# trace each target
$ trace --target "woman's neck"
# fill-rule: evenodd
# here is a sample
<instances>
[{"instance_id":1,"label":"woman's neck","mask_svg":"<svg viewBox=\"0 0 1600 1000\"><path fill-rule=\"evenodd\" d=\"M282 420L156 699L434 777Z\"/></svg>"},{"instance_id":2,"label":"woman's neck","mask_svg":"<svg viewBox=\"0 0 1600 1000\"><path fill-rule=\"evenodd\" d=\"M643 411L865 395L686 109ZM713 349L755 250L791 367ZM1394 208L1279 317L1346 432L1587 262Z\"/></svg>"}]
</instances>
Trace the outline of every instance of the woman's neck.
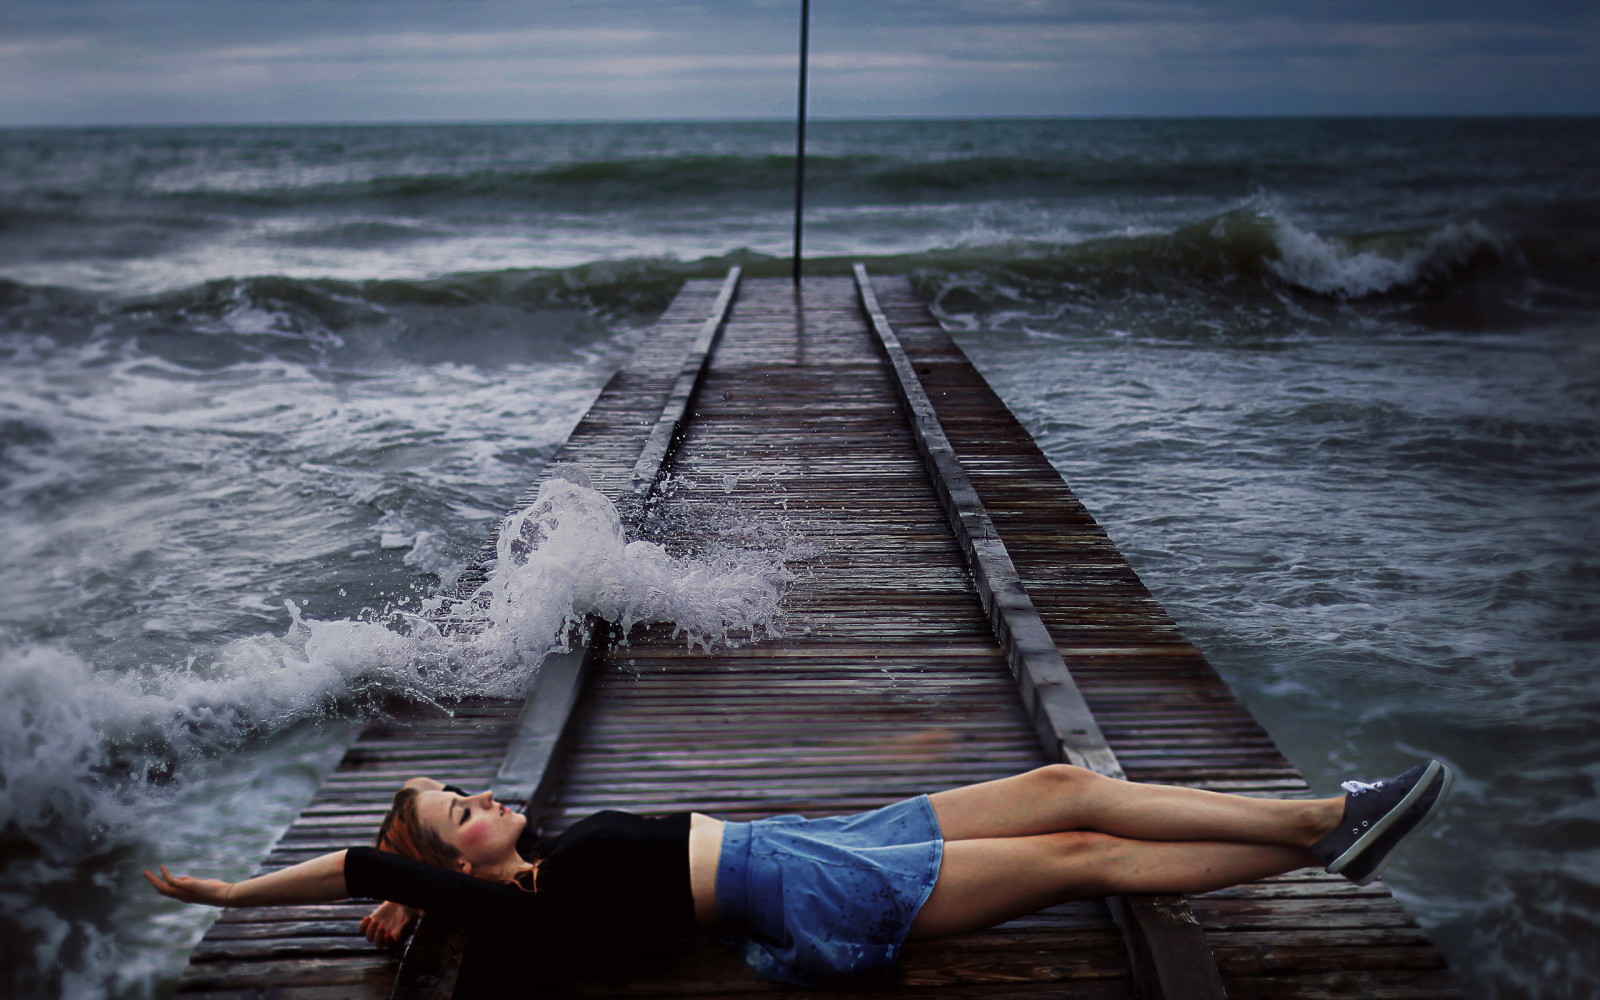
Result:
<instances>
[{"instance_id":1,"label":"woman's neck","mask_svg":"<svg viewBox=\"0 0 1600 1000\"><path fill-rule=\"evenodd\" d=\"M523 872L535 869L535 865L525 860L517 853L511 852L504 858L492 864L473 869L472 874L480 878L493 881L506 881Z\"/></svg>"}]
</instances>

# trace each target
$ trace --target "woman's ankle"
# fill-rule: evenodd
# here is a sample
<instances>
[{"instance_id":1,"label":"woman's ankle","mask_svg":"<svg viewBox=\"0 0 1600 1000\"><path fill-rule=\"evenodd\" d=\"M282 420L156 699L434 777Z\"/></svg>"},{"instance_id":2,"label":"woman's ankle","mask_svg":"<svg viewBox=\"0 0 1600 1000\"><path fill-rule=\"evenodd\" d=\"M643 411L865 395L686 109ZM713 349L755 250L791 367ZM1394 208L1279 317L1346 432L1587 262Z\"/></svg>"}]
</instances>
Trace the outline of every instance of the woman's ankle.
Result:
<instances>
[{"instance_id":1,"label":"woman's ankle","mask_svg":"<svg viewBox=\"0 0 1600 1000\"><path fill-rule=\"evenodd\" d=\"M1346 796L1336 796L1330 798L1303 800L1305 808L1301 825L1296 835L1295 846L1308 848L1323 838L1337 826L1343 815Z\"/></svg>"}]
</instances>

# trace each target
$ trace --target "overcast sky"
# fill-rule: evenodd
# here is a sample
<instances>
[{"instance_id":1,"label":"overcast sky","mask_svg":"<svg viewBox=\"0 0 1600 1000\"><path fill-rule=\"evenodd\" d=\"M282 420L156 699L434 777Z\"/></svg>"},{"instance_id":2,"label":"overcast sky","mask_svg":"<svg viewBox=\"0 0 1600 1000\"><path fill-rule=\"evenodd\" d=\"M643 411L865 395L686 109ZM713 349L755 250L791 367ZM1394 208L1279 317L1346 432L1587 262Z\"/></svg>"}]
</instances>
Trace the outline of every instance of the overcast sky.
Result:
<instances>
[{"instance_id":1,"label":"overcast sky","mask_svg":"<svg viewBox=\"0 0 1600 1000\"><path fill-rule=\"evenodd\" d=\"M54 124L450 120L564 120L684 118L792 117L799 0L712 0L694 4L612 0L0 0L0 125ZM1600 3L1591 0L982 0L813 0L811 113L816 117L1076 115L1600 113Z\"/></svg>"}]
</instances>

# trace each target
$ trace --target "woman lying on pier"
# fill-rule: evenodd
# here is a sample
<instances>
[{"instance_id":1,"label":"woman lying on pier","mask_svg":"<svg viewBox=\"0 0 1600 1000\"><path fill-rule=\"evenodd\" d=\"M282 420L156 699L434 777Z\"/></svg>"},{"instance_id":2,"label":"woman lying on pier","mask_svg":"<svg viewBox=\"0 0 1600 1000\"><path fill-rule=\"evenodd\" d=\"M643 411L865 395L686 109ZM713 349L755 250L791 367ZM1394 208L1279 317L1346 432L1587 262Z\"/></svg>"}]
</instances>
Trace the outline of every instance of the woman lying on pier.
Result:
<instances>
[{"instance_id":1,"label":"woman lying on pier","mask_svg":"<svg viewBox=\"0 0 1600 1000\"><path fill-rule=\"evenodd\" d=\"M523 986L535 979L614 978L633 960L703 928L714 928L758 973L812 987L863 981L892 967L904 942L983 928L1063 901L1114 894L1199 893L1318 864L1363 886L1379 875L1393 852L1437 810L1451 782L1451 771L1434 760L1387 782L1345 782L1346 796L1320 799L1266 799L1115 780L1070 765L1051 765L1017 776L904 800L869 813L812 820L786 815L745 824L689 812L650 818L610 810L587 817L547 844L530 834L525 816L495 802L490 791L472 795L429 778L412 779L397 794L371 848L352 848L237 883L144 872L159 893L186 902L223 906L291 905L363 897L388 900L361 923L366 936L379 945L395 942L420 909L473 932L457 996L476 995L468 981L474 953L512 963Z\"/></svg>"}]
</instances>

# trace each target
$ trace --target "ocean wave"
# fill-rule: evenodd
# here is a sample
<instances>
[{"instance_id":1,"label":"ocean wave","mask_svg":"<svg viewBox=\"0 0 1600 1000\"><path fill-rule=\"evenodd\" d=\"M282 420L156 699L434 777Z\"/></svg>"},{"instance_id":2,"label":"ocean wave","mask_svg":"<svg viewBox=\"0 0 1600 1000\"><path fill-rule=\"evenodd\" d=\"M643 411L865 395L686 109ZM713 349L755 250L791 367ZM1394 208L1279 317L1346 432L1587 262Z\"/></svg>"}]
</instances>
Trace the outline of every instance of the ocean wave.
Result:
<instances>
[{"instance_id":1,"label":"ocean wave","mask_svg":"<svg viewBox=\"0 0 1600 1000\"><path fill-rule=\"evenodd\" d=\"M217 280L178 290L124 301L121 307L125 313L159 316L183 322L226 316L242 307L275 314L274 332L292 334L315 330L345 332L381 320L389 310L409 308L447 309L491 305L537 311L578 309L608 320L643 321L665 309L686 277L715 274L734 260L735 256L691 263L649 258L595 262L571 268L464 272L429 278L352 281L271 275Z\"/></svg>"},{"instance_id":2,"label":"ocean wave","mask_svg":"<svg viewBox=\"0 0 1600 1000\"><path fill-rule=\"evenodd\" d=\"M1525 214L1500 225L1468 218L1422 228L1332 234L1307 227L1265 198L1179 227L1064 242L1001 239L906 253L808 258L808 274L847 274L852 263L863 260L877 273L910 273L943 317L960 326L962 317L1100 310L1110 319L1135 307L1161 324L1214 325L1220 309L1233 316L1247 339L1308 311L1331 319L1345 307L1370 308L1389 315L1404 306L1423 327L1500 323L1509 327L1555 310L1600 310L1600 247L1591 233L1555 231L1553 208ZM521 351L602 339L616 326L642 326L665 309L685 279L717 277L737 263L752 277L785 275L790 263L781 257L741 249L693 260L653 257L598 261L573 267L463 272L423 278L355 281L275 275L222 279L152 295L124 298L0 280L0 330L27 327L32 316L44 330L88 329L137 335L157 354L198 367L217 367L248 356L327 357L381 347L432 359L503 361ZM351 238L388 238L367 227L356 227Z\"/></svg>"},{"instance_id":3,"label":"ocean wave","mask_svg":"<svg viewBox=\"0 0 1600 1000\"><path fill-rule=\"evenodd\" d=\"M158 200L246 209L308 209L376 203L417 206L456 202L536 206L556 205L568 209L619 204L634 208L648 204L764 197L790 190L795 173L792 155L678 155L662 157L580 161L533 169L508 167L457 173L431 169L412 173L383 174L362 179L238 189L191 188L161 192ZM860 157L808 157L807 168L822 182L863 175L878 158Z\"/></svg>"},{"instance_id":4,"label":"ocean wave","mask_svg":"<svg viewBox=\"0 0 1600 1000\"><path fill-rule=\"evenodd\" d=\"M1455 275L1477 260L1492 261L1505 255L1500 243L1480 222L1450 223L1431 231L1377 234L1352 238L1328 237L1307 231L1283 218L1271 219L1277 256L1266 261L1271 271L1290 285L1315 293L1351 298L1383 294L1397 290L1448 284Z\"/></svg>"},{"instance_id":5,"label":"ocean wave","mask_svg":"<svg viewBox=\"0 0 1600 1000\"><path fill-rule=\"evenodd\" d=\"M37 960L0 972L0 989L43 996L43 978L109 976L101 957L81 955L75 942L54 932L61 908L49 895L95 867L87 858L118 858L135 848L153 807L168 801L215 758L240 754L320 719L341 725L400 704L434 704L446 711L466 697L520 697L544 655L582 631L587 615L597 615L626 629L637 623L671 622L686 643L707 646L734 644L775 631L789 574L782 551L724 548L694 556L676 555L651 542L626 539L613 505L570 467L543 482L531 506L503 522L497 559L473 613L474 628L443 630L427 612L441 604L435 597L418 612L381 611L346 619L316 620L288 601L288 630L251 636L172 665L99 664L54 643L0 633L0 861L7 869L7 897L22 915L43 910L43 919L0 920L12 946L24 941Z\"/></svg>"},{"instance_id":6,"label":"ocean wave","mask_svg":"<svg viewBox=\"0 0 1600 1000\"><path fill-rule=\"evenodd\" d=\"M686 277L719 273L717 266L641 259L595 263L574 268L458 273L433 278L354 281L274 275L221 279L159 293L130 297L0 279L0 358L17 360L20 353L37 353L38 343L77 344L88 340L134 344L143 354L195 370L215 370L265 359L281 359L330 371L381 369L393 361L501 366L606 350L618 329L644 325L666 308Z\"/></svg>"},{"instance_id":7,"label":"ocean wave","mask_svg":"<svg viewBox=\"0 0 1600 1000\"><path fill-rule=\"evenodd\" d=\"M1554 236L1540 226L1519 231L1468 218L1435 227L1334 234L1310 229L1266 201L1253 202L1172 230L1102 237L1064 244L1014 243L967 247L887 259L888 268L908 270L942 319L957 327L1069 328L1096 335L1133 331L1157 339L1188 340L1200 337L1256 342L1319 331L1349 335L1363 328L1349 322L1351 309L1383 321L1382 327L1393 332L1396 319L1416 330L1513 329L1600 311L1600 239L1578 231Z\"/></svg>"},{"instance_id":8,"label":"ocean wave","mask_svg":"<svg viewBox=\"0 0 1600 1000\"><path fill-rule=\"evenodd\" d=\"M134 791L170 780L187 762L229 752L312 718L355 718L399 701L447 706L466 697L519 697L544 654L566 643L591 613L628 629L639 623L671 622L688 643L709 648L774 631L788 574L783 551L725 549L699 556L676 556L654 542L627 540L613 504L567 467L541 483L534 501L501 524L499 551L465 634L442 631L430 616L443 600L433 597L417 611L384 611L336 621L306 618L292 601L285 604L291 623L286 632L241 638L177 665L115 666L96 664L62 647L0 635L0 730L9 793L0 812L0 827L38 832L78 808L109 823L125 817L114 806ZM88 836L106 832L104 824L73 827ZM37 797L19 793L37 785Z\"/></svg>"},{"instance_id":9,"label":"ocean wave","mask_svg":"<svg viewBox=\"0 0 1600 1000\"><path fill-rule=\"evenodd\" d=\"M437 229L425 226L398 223L380 220L367 220L304 228L271 236L273 242L289 246L312 247L335 247L354 249L391 246L398 243L439 238L441 234Z\"/></svg>"},{"instance_id":10,"label":"ocean wave","mask_svg":"<svg viewBox=\"0 0 1600 1000\"><path fill-rule=\"evenodd\" d=\"M1549 414L1538 420L1509 414L1440 416L1426 407L1413 407L1390 401L1335 399L1257 410L1243 423L1267 435L1292 432L1319 450L1330 453L1365 454L1417 471L1434 470L1442 474L1455 474L1467 467L1482 475L1518 475L1527 468L1560 465L1576 476L1600 476L1600 431L1585 414L1561 420Z\"/></svg>"},{"instance_id":11,"label":"ocean wave","mask_svg":"<svg viewBox=\"0 0 1600 1000\"><path fill-rule=\"evenodd\" d=\"M154 196L161 200L245 209L323 208L374 202L414 206L444 202L486 202L579 209L621 205L631 208L682 203L784 203L792 192L796 161L791 154L682 154L665 156L585 160L536 168L504 167L455 173L434 169L328 182L238 189L195 188L164 191ZM881 155L809 155L806 159L807 196L816 204L870 204L1066 197L1126 190L1143 196L1206 191L1237 191L1249 187L1259 167L1247 161L1172 163L1098 156L1047 157L980 154L911 160Z\"/></svg>"},{"instance_id":12,"label":"ocean wave","mask_svg":"<svg viewBox=\"0 0 1600 1000\"><path fill-rule=\"evenodd\" d=\"M43 196L37 198L33 204L10 204L0 205L0 233L23 235L41 227L81 221L85 218L84 210L77 205L79 198L62 196L57 192L45 192Z\"/></svg>"},{"instance_id":13,"label":"ocean wave","mask_svg":"<svg viewBox=\"0 0 1600 1000\"><path fill-rule=\"evenodd\" d=\"M968 260L1015 268L1031 277L1109 294L1125 291L1174 291L1184 286L1229 292L1272 291L1284 286L1299 292L1348 299L1446 286L1477 265L1504 262L1510 257L1503 244L1478 222L1451 223L1432 231L1381 232L1344 236L1310 232L1272 209L1250 204L1173 230L1094 239L1072 244L1027 247L972 248L941 256L938 262L959 266ZM1005 260L1006 250L1017 256Z\"/></svg>"}]
</instances>

